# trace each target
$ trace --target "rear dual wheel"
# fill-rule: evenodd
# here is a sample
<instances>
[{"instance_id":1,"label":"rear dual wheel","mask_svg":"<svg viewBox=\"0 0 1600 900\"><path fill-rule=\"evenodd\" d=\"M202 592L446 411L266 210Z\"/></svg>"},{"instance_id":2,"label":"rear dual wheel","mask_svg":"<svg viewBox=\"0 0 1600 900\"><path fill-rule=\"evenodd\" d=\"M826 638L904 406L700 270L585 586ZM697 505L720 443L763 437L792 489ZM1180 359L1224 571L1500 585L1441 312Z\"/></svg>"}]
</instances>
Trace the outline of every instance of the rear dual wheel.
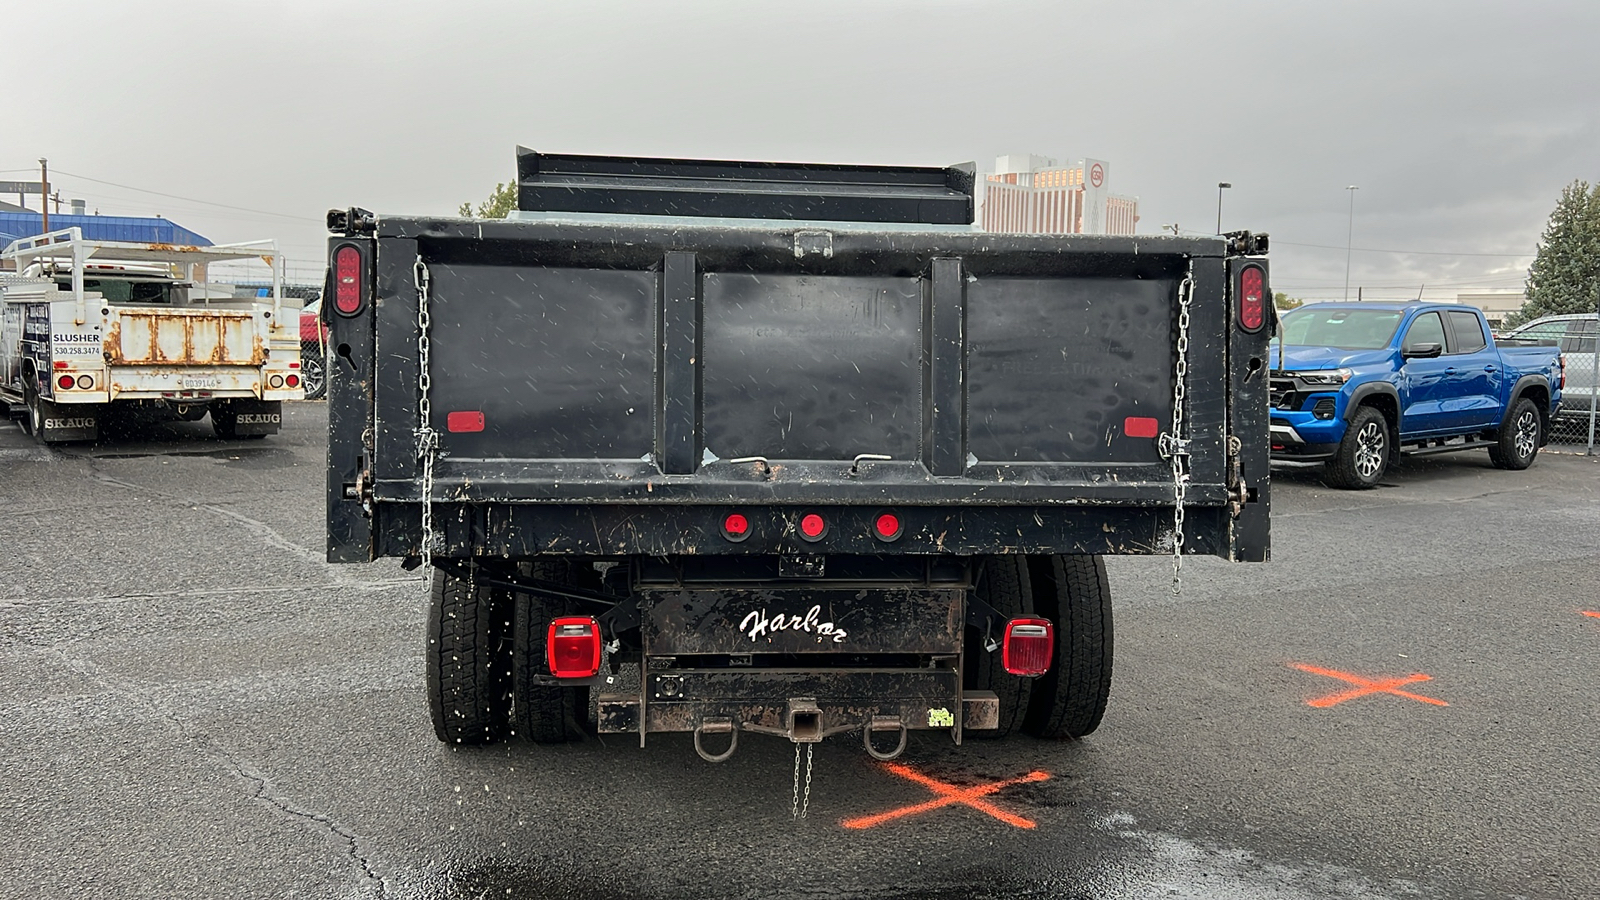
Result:
<instances>
[{"instance_id":1,"label":"rear dual wheel","mask_svg":"<svg viewBox=\"0 0 1600 900\"><path fill-rule=\"evenodd\" d=\"M545 594L517 592L514 596L514 723L518 734L535 743L561 743L582 739L589 731L589 688L585 686L562 686L537 684L538 677L548 675L547 646L549 624L556 617L577 613L574 602ZM533 579L598 591L599 579L591 566L560 559L535 561L526 573Z\"/></svg>"},{"instance_id":2,"label":"rear dual wheel","mask_svg":"<svg viewBox=\"0 0 1600 900\"><path fill-rule=\"evenodd\" d=\"M985 559L974 591L1004 617L1035 616L1052 621L1056 641L1051 669L1037 679L1012 675L1003 669L1001 652L984 650L984 636L968 633L966 688L993 691L999 699L999 728L967 733L978 738L1003 738L1017 731L1048 739L1076 739L1096 731L1106 709L1112 672L1113 636L1110 593L1103 558L1096 555L1013 555ZM1003 635L998 631L991 636L998 641Z\"/></svg>"},{"instance_id":3,"label":"rear dual wheel","mask_svg":"<svg viewBox=\"0 0 1600 900\"><path fill-rule=\"evenodd\" d=\"M467 578L435 568L431 589L426 668L429 705L436 736L447 744L482 745L501 739L508 733L512 699L511 603L508 594L475 583L475 564L469 564Z\"/></svg>"}]
</instances>

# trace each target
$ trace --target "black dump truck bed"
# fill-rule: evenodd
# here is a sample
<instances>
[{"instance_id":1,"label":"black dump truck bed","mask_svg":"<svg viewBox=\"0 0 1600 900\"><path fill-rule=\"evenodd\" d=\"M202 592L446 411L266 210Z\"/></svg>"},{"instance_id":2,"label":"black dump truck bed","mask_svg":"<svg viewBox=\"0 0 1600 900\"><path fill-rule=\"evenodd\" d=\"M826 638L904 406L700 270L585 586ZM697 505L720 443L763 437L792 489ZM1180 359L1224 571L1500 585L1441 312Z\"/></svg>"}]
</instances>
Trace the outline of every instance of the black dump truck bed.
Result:
<instances>
[{"instance_id":1,"label":"black dump truck bed","mask_svg":"<svg viewBox=\"0 0 1600 900\"><path fill-rule=\"evenodd\" d=\"M1005 564L1048 581L1046 559L1081 565L1101 554L1173 554L1180 520L1182 552L1258 561L1268 554L1266 343L1272 320L1262 236L1187 238L1001 234L972 231L972 171L554 156L519 151L522 209L507 221L331 212L329 324L337 361L330 380L329 560L428 557L450 578L473 579L571 611L613 605L597 623L617 659L680 658L706 620L652 612L686 590L726 614L734 640L706 639L702 651L738 667L746 634L731 625L776 595L837 612L838 590L878 584L877 609L936 607L990 633L1007 612L983 574ZM857 636L874 651L919 668L945 648L958 683L962 636ZM701 707L677 725L730 720L732 730L778 730ZM805 647L762 644L787 671L816 634L802 627ZM646 731L643 694L615 730ZM802 666L808 679L839 661L813 657Z\"/></svg>"}]
</instances>

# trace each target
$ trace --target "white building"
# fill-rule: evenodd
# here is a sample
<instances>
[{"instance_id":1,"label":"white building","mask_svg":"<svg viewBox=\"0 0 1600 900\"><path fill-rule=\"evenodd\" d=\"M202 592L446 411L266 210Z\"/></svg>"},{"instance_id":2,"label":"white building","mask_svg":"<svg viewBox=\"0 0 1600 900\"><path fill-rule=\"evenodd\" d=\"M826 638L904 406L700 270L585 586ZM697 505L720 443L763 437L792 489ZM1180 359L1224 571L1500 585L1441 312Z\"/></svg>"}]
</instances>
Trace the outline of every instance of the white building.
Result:
<instances>
[{"instance_id":1,"label":"white building","mask_svg":"<svg viewBox=\"0 0 1600 900\"><path fill-rule=\"evenodd\" d=\"M1497 292L1479 292L1461 293L1457 295L1456 302L1461 304L1474 306L1482 310L1492 328L1499 328L1506 317L1520 309L1528 301L1525 292L1495 291Z\"/></svg>"},{"instance_id":2,"label":"white building","mask_svg":"<svg viewBox=\"0 0 1600 900\"><path fill-rule=\"evenodd\" d=\"M1109 190L1109 164L1103 160L1081 159L1071 165L1058 165L1054 159L1030 154L1013 154L996 158L995 172L980 182L983 190L980 226L987 231L1021 233L1134 235L1138 219L1137 198L1112 194Z\"/></svg>"}]
</instances>

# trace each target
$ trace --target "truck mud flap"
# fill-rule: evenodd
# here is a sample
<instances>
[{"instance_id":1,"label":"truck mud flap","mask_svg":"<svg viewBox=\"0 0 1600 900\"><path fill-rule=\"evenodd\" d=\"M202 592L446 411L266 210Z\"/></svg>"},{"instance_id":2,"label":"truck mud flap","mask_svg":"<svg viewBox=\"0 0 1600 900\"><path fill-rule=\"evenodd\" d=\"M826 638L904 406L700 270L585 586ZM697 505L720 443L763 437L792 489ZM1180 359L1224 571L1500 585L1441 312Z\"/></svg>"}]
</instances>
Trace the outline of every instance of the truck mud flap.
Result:
<instances>
[{"instance_id":1,"label":"truck mud flap","mask_svg":"<svg viewBox=\"0 0 1600 900\"><path fill-rule=\"evenodd\" d=\"M233 434L238 437L276 434L281 430L281 401L230 400L214 404L211 413L215 420L229 423Z\"/></svg>"},{"instance_id":2,"label":"truck mud flap","mask_svg":"<svg viewBox=\"0 0 1600 900\"><path fill-rule=\"evenodd\" d=\"M35 435L43 443L53 443L75 441L97 441L100 417L103 411L97 406L73 405L58 404L42 398L34 398L37 410L34 414Z\"/></svg>"}]
</instances>

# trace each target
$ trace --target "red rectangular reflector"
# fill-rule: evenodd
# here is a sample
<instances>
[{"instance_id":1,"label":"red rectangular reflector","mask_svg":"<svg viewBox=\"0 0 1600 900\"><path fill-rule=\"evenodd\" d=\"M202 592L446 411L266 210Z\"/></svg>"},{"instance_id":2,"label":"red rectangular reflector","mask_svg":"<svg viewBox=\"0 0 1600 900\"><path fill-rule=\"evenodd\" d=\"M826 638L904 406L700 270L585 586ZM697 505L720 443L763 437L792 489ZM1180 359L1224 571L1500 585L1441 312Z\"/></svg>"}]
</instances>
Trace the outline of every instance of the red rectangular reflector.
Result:
<instances>
[{"instance_id":1,"label":"red rectangular reflector","mask_svg":"<svg viewBox=\"0 0 1600 900\"><path fill-rule=\"evenodd\" d=\"M558 617L551 622L547 631L547 660L551 673L558 678L588 678L598 673L601 660L601 643L600 630L597 620L592 617Z\"/></svg>"},{"instance_id":2,"label":"red rectangular reflector","mask_svg":"<svg viewBox=\"0 0 1600 900\"><path fill-rule=\"evenodd\" d=\"M475 432L482 432L485 427L485 417L481 411L455 411L447 414L447 430L452 433Z\"/></svg>"},{"instance_id":3,"label":"red rectangular reflector","mask_svg":"<svg viewBox=\"0 0 1600 900\"><path fill-rule=\"evenodd\" d=\"M1054 640L1052 623L1047 620L1034 618L1019 618L1010 620L1007 624L1002 645L1002 667L1010 674L1031 677L1037 677L1048 671L1053 659Z\"/></svg>"},{"instance_id":4,"label":"red rectangular reflector","mask_svg":"<svg viewBox=\"0 0 1600 900\"><path fill-rule=\"evenodd\" d=\"M1142 438L1152 438L1157 436L1159 432L1159 423L1157 419L1148 417L1126 417L1124 424L1124 434L1129 437Z\"/></svg>"}]
</instances>

